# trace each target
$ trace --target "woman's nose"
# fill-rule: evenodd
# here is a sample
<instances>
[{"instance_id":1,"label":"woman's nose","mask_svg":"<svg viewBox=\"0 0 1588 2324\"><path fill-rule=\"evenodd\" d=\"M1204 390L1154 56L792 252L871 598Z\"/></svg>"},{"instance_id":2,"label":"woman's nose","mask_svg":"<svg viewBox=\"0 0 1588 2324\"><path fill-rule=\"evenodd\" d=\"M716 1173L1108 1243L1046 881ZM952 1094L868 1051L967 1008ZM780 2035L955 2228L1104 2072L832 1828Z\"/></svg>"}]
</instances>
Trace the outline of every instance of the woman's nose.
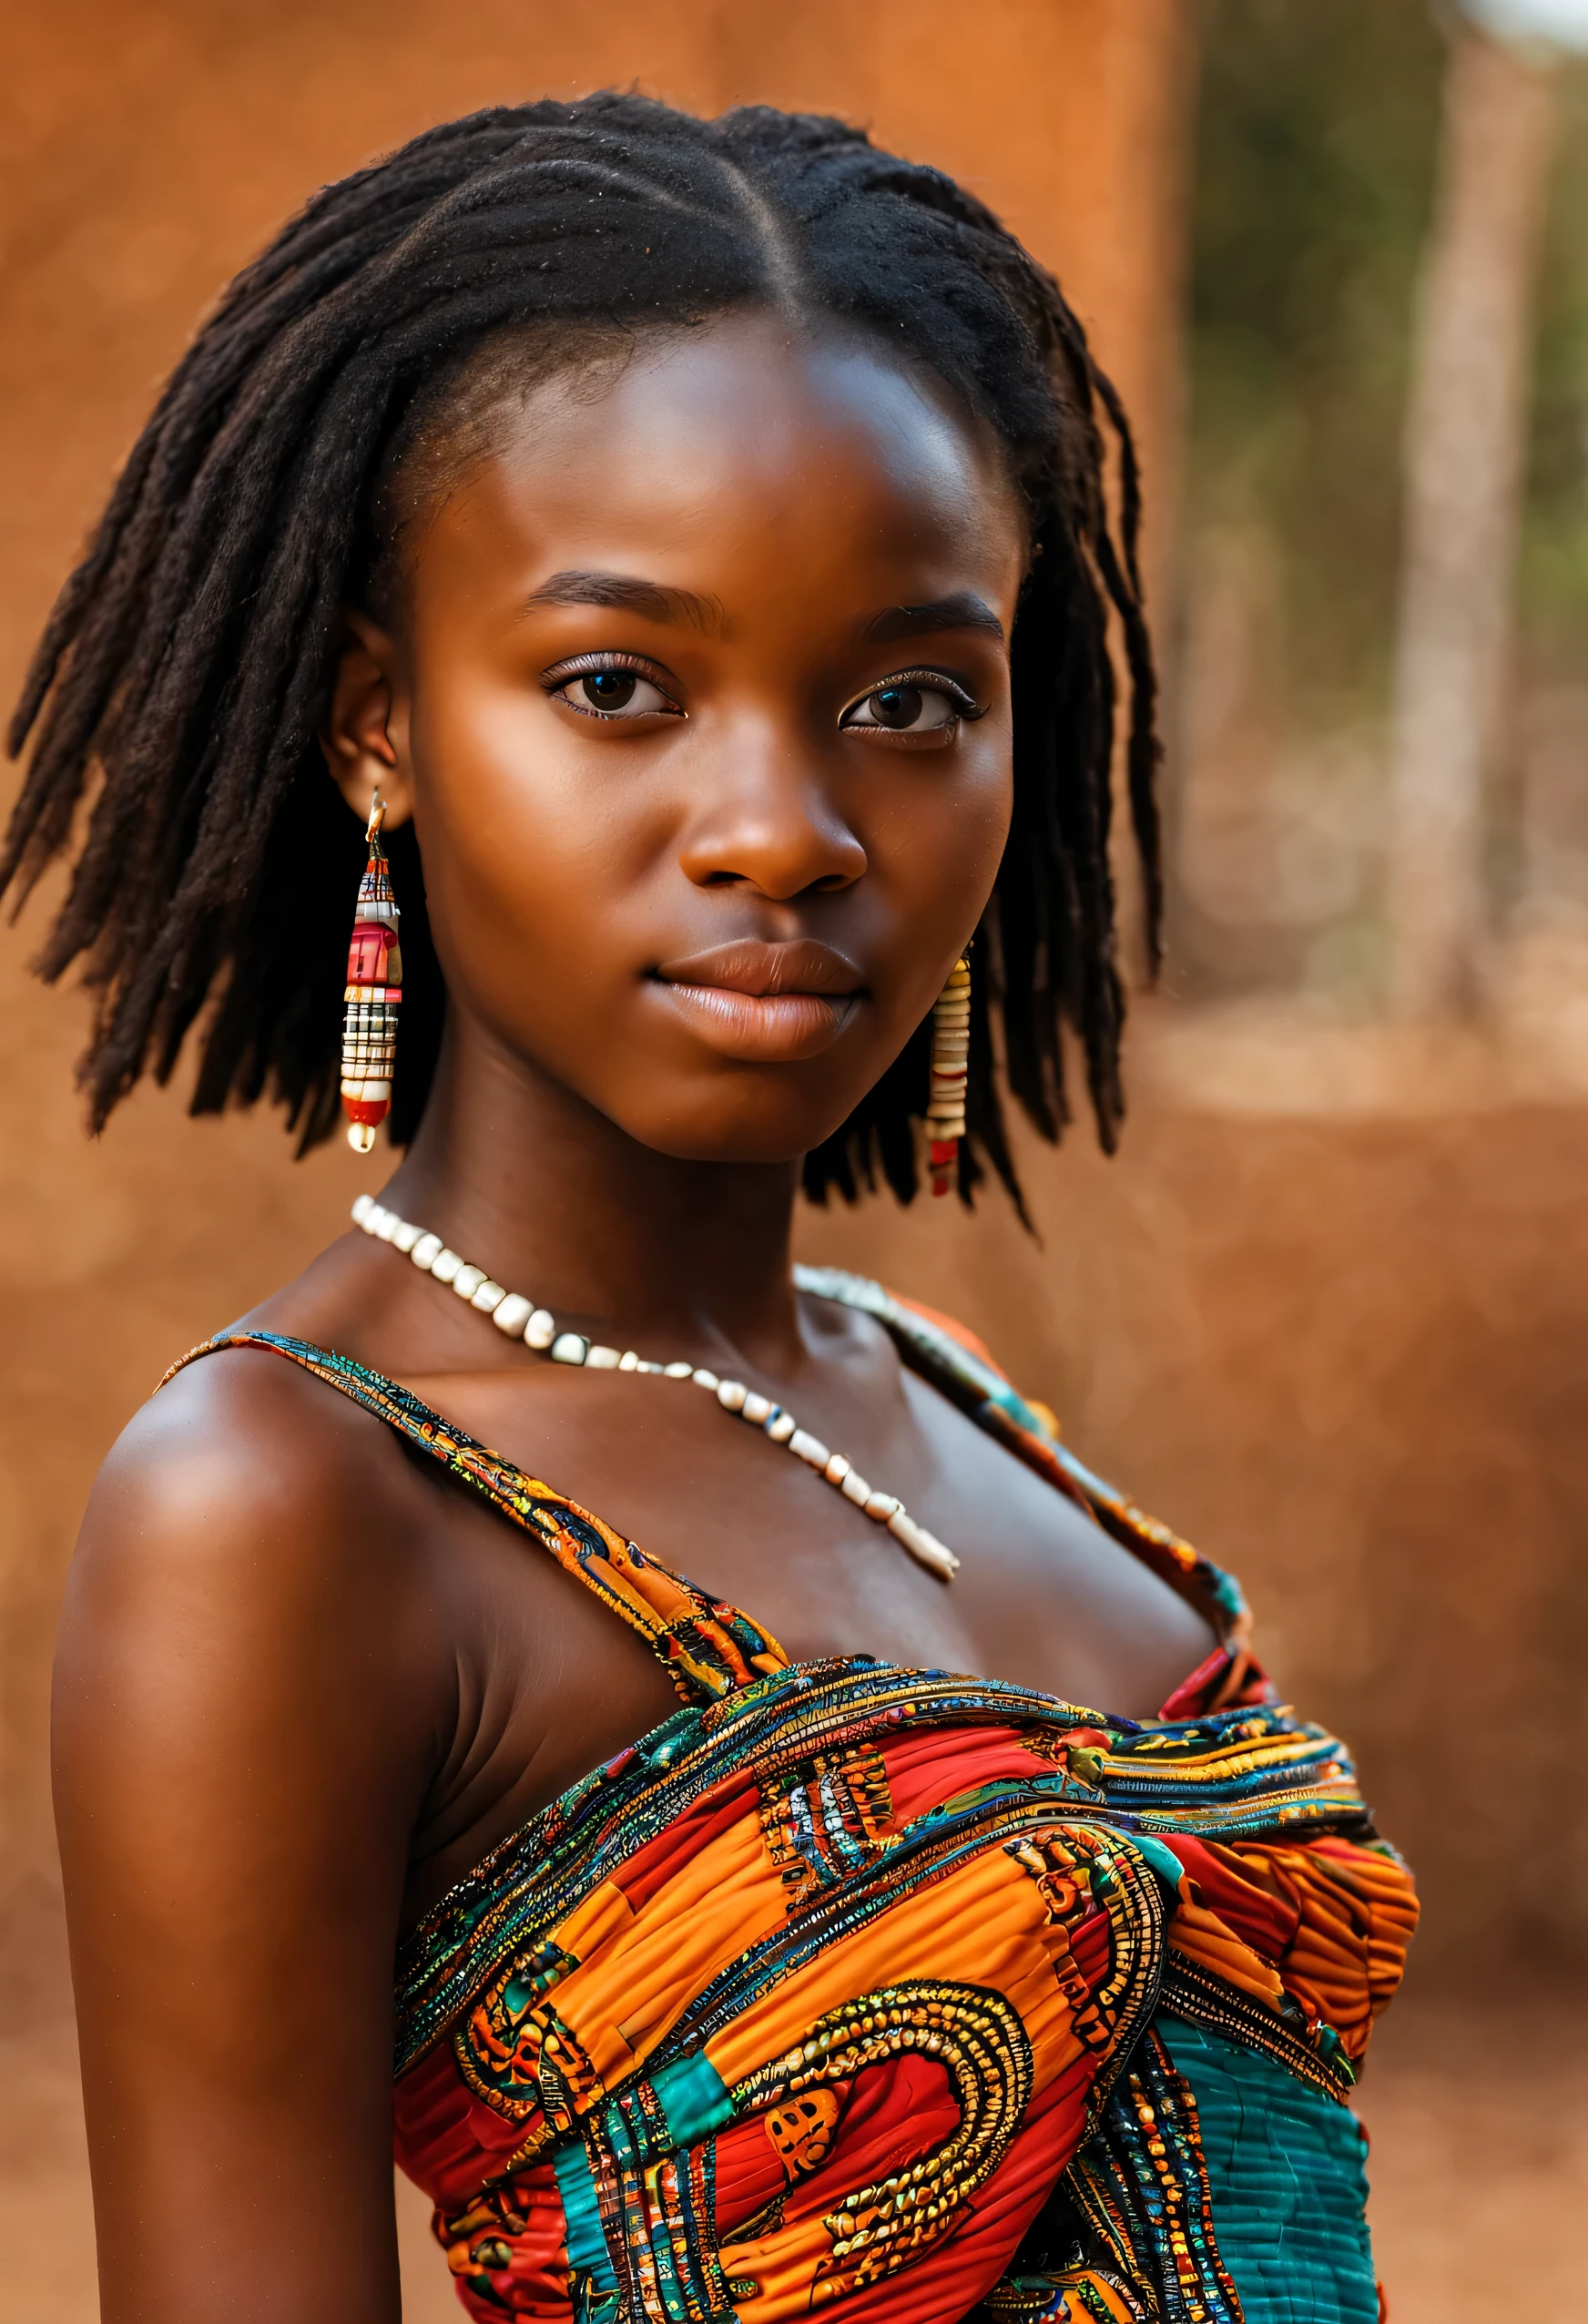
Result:
<instances>
[{"instance_id":1,"label":"woman's nose","mask_svg":"<svg viewBox=\"0 0 1588 2324\"><path fill-rule=\"evenodd\" d=\"M795 753L763 741L730 750L721 770L698 770L695 778L699 788L679 851L680 867L696 885L711 886L742 882L773 900L785 901L811 891L830 892L855 883L868 869L867 852L825 786Z\"/></svg>"}]
</instances>

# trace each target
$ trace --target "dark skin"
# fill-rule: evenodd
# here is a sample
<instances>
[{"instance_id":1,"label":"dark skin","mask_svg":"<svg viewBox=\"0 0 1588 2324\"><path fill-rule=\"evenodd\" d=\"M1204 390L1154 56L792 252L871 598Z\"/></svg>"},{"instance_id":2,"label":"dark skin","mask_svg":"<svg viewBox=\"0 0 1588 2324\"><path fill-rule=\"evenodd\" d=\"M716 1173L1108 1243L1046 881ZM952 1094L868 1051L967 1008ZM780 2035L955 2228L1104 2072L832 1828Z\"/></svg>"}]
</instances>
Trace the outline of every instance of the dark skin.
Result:
<instances>
[{"instance_id":1,"label":"dark skin","mask_svg":"<svg viewBox=\"0 0 1588 2324\"><path fill-rule=\"evenodd\" d=\"M451 1008L443 1060L420 1135L382 1198L594 1337L729 1372L774 1395L961 1553L962 1572L946 1589L850 1505L684 1383L552 1367L380 1245L351 1233L247 1320L370 1363L771 1629L795 1659L858 1652L1021 1681L1081 1702L1149 1716L1214 1643L1205 1619L919 1380L870 1320L791 1291L788 1249L799 1155L840 1123L926 1013L989 896L1009 821L1008 639L1026 550L1020 510L994 446L937 385L867 346L747 317L647 346L605 379L542 384L411 533L401 611L386 625L352 612L323 744L349 806L416 819ZM83 2040L106 2324L393 2324L399 2309L390 2172L391 1961L397 1934L538 1806L676 1707L671 1687L642 1645L511 1526L409 1455L380 1423L277 1357L248 1351L191 1367L137 1416L104 1468L84 1527L62 1633L56 1700L57 1796Z\"/></svg>"}]
</instances>

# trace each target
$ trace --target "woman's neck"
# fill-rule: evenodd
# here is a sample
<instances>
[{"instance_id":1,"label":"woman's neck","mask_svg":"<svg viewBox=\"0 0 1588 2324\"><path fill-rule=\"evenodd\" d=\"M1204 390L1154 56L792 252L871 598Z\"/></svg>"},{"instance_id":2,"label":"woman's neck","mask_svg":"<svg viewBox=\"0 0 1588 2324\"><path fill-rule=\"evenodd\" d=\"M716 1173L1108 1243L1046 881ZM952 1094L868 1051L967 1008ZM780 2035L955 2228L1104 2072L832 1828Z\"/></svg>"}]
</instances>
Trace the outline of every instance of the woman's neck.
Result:
<instances>
[{"instance_id":1,"label":"woman's neck","mask_svg":"<svg viewBox=\"0 0 1588 2324\"><path fill-rule=\"evenodd\" d=\"M463 1256L579 1326L607 1325L619 1344L677 1342L685 1353L704 1336L719 1337L764 1361L796 1356L799 1339L790 1275L790 1235L799 1164L732 1165L679 1159L642 1146L574 1093L484 1040L449 1032L420 1131L380 1198L402 1216L443 1235Z\"/></svg>"}]
</instances>

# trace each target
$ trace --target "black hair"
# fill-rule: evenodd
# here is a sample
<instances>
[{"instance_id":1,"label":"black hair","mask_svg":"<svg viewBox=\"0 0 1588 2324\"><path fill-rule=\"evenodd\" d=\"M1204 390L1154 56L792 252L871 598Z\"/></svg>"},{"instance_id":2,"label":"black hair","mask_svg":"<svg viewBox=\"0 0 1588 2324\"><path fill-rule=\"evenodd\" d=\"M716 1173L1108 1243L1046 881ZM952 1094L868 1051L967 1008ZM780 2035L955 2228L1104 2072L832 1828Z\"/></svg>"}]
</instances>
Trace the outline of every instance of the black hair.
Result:
<instances>
[{"instance_id":1,"label":"black hair","mask_svg":"<svg viewBox=\"0 0 1588 2324\"><path fill-rule=\"evenodd\" d=\"M489 110L436 128L318 195L226 291L168 382L46 625L8 734L12 755L35 743L0 865L21 896L71 841L86 790L97 786L66 898L36 966L49 980L81 957L98 1004L81 1074L96 1130L146 1069L164 1082L205 1011L193 1112L274 1096L308 1147L337 1122L342 959L362 840L318 755L341 607L372 585L391 550L394 471L446 433L448 401L507 334L542 333L554 354L596 331L688 327L725 312L772 306L865 330L928 366L994 430L1025 505L1032 553L1013 635L1013 826L972 959L973 1003L962 1198L992 1165L1019 1204L1000 1099L992 1019L1001 1024L1002 1077L1039 1133L1053 1141L1067 1118L1062 1026L1078 1035L1101 1141L1111 1149L1124 1108L1118 1060L1124 1014L1109 851L1115 699L1109 609L1117 617L1131 697L1125 771L1154 966L1160 911L1153 662L1141 597L1138 469L1122 407L1056 284L981 202L938 171L890 156L840 120L748 107L707 122L630 94ZM885 1180L904 1201L916 1191L928 1036L923 1027L840 1131L806 1158L804 1187L817 1200ZM400 1144L414 1133L433 1073L445 1005L411 827L391 835L392 872L404 908L405 1011L391 1129ZM1118 448L1111 492L1104 428Z\"/></svg>"}]
</instances>

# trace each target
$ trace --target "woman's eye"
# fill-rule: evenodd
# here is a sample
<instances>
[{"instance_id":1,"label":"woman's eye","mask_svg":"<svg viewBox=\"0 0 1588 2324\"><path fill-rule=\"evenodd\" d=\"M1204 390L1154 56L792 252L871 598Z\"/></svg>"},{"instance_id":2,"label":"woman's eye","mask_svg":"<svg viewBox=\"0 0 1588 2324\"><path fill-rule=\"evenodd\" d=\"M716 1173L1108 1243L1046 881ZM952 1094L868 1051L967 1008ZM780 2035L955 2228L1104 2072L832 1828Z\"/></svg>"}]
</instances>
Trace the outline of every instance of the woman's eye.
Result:
<instances>
[{"instance_id":1,"label":"woman's eye","mask_svg":"<svg viewBox=\"0 0 1588 2324\"><path fill-rule=\"evenodd\" d=\"M967 714L967 705L942 688L912 681L891 681L865 697L846 712L841 723L845 728L919 734L946 730Z\"/></svg>"},{"instance_id":2,"label":"woman's eye","mask_svg":"<svg viewBox=\"0 0 1588 2324\"><path fill-rule=\"evenodd\" d=\"M617 667L587 670L567 678L554 688L555 695L578 713L613 719L634 719L655 714L679 715L678 707L655 683L633 671Z\"/></svg>"}]
</instances>

